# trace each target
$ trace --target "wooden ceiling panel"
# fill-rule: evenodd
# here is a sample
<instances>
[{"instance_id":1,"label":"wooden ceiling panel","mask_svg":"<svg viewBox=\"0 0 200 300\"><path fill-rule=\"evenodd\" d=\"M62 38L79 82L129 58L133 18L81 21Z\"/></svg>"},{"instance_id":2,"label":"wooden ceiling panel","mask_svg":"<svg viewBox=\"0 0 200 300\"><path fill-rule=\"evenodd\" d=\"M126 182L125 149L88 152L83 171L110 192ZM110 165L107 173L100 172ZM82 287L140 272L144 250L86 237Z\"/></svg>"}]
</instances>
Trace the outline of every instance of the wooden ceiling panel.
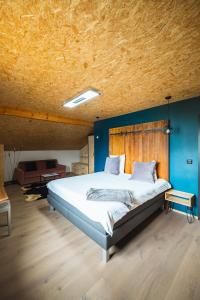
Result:
<instances>
[{"instance_id":1,"label":"wooden ceiling panel","mask_svg":"<svg viewBox=\"0 0 200 300\"><path fill-rule=\"evenodd\" d=\"M115 0L82 0L64 1L60 0L14 1L0 1L0 82L0 105L16 107L26 110L40 111L48 113L53 113L67 117L93 121L98 116L106 118L163 104L165 96L169 94L173 96L173 101L185 99L200 95L200 1L194 0L149 0L127 1ZM63 102L88 87L95 87L102 92L103 96L73 109L62 108Z\"/></svg>"},{"instance_id":2,"label":"wooden ceiling panel","mask_svg":"<svg viewBox=\"0 0 200 300\"><path fill-rule=\"evenodd\" d=\"M91 132L91 128L69 125L58 123L35 120L31 120L23 118L12 117L6 116L0 116L0 142L5 145L5 150L13 150L14 148L17 150L57 150L72 149L70 150L80 149L87 144L87 137Z\"/></svg>"}]
</instances>

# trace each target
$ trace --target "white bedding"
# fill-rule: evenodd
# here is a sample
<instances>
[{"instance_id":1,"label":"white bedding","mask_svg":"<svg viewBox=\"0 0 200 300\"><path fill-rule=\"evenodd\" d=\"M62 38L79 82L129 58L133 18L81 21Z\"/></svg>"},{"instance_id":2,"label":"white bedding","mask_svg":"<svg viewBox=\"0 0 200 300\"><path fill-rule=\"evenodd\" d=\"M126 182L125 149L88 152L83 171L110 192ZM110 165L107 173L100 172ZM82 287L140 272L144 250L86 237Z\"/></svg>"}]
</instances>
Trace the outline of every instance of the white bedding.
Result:
<instances>
[{"instance_id":1,"label":"white bedding","mask_svg":"<svg viewBox=\"0 0 200 300\"><path fill-rule=\"evenodd\" d=\"M171 186L165 179L159 179L153 184L139 181L129 180L130 174L113 175L102 172L97 172L97 173L60 179L54 180L48 183L46 187L59 196L78 209L93 221L101 223L107 233L111 234L112 236L114 224L129 212L127 206L120 202L96 202L86 200L86 192L91 188L114 189L127 189L133 191L136 201L141 204L151 199L170 188Z\"/></svg>"}]
</instances>

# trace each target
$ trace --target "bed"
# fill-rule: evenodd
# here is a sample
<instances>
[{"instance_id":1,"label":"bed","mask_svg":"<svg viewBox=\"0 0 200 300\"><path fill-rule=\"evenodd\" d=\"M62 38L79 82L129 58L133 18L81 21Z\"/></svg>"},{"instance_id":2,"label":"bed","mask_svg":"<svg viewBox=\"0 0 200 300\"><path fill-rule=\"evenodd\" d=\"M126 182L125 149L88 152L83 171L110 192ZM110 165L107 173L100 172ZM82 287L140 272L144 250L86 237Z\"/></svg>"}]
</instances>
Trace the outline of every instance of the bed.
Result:
<instances>
[{"instance_id":1,"label":"bed","mask_svg":"<svg viewBox=\"0 0 200 300\"><path fill-rule=\"evenodd\" d=\"M103 259L106 263L109 259L109 249L122 239L157 210L163 207L164 199L164 193L171 187L168 181L169 175L169 157L168 136L165 131L168 126L168 121L164 120L160 121L144 123L116 128L109 129L109 156L125 156L124 174L115 175L107 174L101 172L69 178L55 180L48 183L48 201L51 207L57 210L76 226L96 242L102 249ZM134 209L128 210L124 204L116 202L111 203L104 201L98 203L86 200L86 193L90 188L111 189L124 189L132 190L138 204ZM153 184L130 180L130 174L134 172L133 162L150 162L154 160L157 162L157 175L158 179ZM101 143L101 139L98 139L98 143Z\"/></svg>"},{"instance_id":2,"label":"bed","mask_svg":"<svg viewBox=\"0 0 200 300\"><path fill-rule=\"evenodd\" d=\"M145 183L138 181L134 181L130 180L130 174L113 175L102 172L97 172L97 173L61 179L55 180L48 183L48 201L52 208L57 210L76 226L101 246L103 254L102 256L104 261L108 261L109 257L109 249L118 242L137 226L141 223L157 210L163 206L164 198L164 192L170 188L170 184L165 179L158 179L155 184ZM119 189L128 189L133 191L138 204L134 209L130 210L122 203L112 202L94 202L86 200L86 193L90 187L108 189L112 188Z\"/></svg>"}]
</instances>

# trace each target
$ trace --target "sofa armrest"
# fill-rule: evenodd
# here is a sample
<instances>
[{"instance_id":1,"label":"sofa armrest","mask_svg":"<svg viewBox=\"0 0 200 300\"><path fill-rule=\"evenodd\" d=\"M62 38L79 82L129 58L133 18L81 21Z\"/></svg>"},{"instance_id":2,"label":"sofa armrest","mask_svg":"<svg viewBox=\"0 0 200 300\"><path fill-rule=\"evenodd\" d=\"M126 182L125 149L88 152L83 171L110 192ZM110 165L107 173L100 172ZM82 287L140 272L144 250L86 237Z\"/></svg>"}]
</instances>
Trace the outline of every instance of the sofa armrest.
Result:
<instances>
[{"instance_id":1,"label":"sofa armrest","mask_svg":"<svg viewBox=\"0 0 200 300\"><path fill-rule=\"evenodd\" d=\"M25 172L21 169L20 168L16 168L14 174L14 179L21 185L23 185L24 181L24 176Z\"/></svg>"}]
</instances>

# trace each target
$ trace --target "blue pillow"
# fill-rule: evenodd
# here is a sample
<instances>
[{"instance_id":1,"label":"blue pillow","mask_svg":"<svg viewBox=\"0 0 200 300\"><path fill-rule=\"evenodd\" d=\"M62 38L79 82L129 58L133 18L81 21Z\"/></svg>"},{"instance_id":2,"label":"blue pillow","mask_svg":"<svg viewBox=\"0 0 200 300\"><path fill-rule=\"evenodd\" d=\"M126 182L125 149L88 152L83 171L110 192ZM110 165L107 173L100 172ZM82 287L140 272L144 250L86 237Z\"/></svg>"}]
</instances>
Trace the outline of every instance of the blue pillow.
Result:
<instances>
[{"instance_id":1,"label":"blue pillow","mask_svg":"<svg viewBox=\"0 0 200 300\"><path fill-rule=\"evenodd\" d=\"M156 162L154 161L150 162L134 162L134 172L131 177L130 180L136 180L151 183L155 183L155 174Z\"/></svg>"}]
</instances>

